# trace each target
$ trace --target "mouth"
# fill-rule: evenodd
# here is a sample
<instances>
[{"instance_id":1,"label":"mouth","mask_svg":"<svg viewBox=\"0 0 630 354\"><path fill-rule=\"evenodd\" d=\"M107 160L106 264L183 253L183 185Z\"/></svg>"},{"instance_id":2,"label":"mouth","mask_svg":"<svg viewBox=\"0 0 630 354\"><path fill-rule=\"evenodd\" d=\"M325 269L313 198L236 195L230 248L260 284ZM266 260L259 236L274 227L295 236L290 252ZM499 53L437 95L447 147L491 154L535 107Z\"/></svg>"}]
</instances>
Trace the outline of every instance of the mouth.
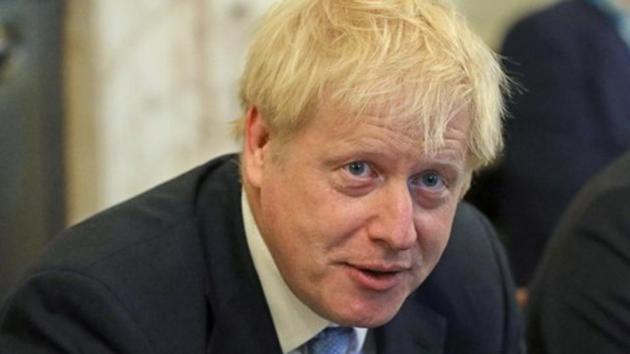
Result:
<instances>
[{"instance_id":1,"label":"mouth","mask_svg":"<svg viewBox=\"0 0 630 354\"><path fill-rule=\"evenodd\" d=\"M370 266L350 265L349 263L348 268L349 277L360 287L368 290L381 292L389 290L397 286L402 283L404 274L408 271L408 268L395 266Z\"/></svg>"}]
</instances>

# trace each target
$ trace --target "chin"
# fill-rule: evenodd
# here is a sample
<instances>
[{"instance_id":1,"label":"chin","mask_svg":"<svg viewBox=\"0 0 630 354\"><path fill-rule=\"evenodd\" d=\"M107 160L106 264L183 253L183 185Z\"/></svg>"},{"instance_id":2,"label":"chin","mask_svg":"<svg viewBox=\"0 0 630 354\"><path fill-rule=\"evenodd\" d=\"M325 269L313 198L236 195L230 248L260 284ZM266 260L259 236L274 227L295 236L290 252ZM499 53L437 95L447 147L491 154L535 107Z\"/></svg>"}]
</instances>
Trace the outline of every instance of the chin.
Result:
<instances>
[{"instance_id":1,"label":"chin","mask_svg":"<svg viewBox=\"0 0 630 354\"><path fill-rule=\"evenodd\" d=\"M382 326L389 322L395 315L398 311L392 311L394 312L383 314L385 313L362 314L355 316L341 316L338 320L334 322L344 326L360 327L365 328L373 328Z\"/></svg>"},{"instance_id":2,"label":"chin","mask_svg":"<svg viewBox=\"0 0 630 354\"><path fill-rule=\"evenodd\" d=\"M361 302L341 308L334 312L334 315L330 316L334 322L344 326L372 328L381 326L389 322L399 311L403 301L391 301L387 304L375 303L365 303Z\"/></svg>"}]
</instances>

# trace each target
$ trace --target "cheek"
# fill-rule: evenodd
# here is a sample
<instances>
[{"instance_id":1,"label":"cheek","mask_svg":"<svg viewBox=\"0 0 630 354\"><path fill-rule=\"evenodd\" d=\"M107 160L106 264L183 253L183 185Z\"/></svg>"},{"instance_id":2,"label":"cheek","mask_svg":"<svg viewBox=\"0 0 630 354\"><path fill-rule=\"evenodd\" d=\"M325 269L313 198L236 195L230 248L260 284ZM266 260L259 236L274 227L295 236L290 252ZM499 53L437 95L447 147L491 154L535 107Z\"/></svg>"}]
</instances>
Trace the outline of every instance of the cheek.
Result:
<instances>
[{"instance_id":1,"label":"cheek","mask_svg":"<svg viewBox=\"0 0 630 354\"><path fill-rule=\"evenodd\" d=\"M370 216L374 214L373 210L368 203L364 200L349 198L340 194L333 190L332 192L324 194L318 205L313 207L311 216L314 224L313 229L318 230L322 237L322 241L327 251L348 251L348 247L364 247L362 242L366 240L360 236L368 230L369 220Z\"/></svg>"},{"instance_id":2,"label":"cheek","mask_svg":"<svg viewBox=\"0 0 630 354\"><path fill-rule=\"evenodd\" d=\"M275 243L282 245L283 250L291 254L299 254L303 257L305 253L313 253L326 247L326 244L338 225L338 220L335 216L331 201L327 196L325 187L315 181L304 176L286 175L273 178L262 192L263 210L263 218L270 226L270 233L274 235Z\"/></svg>"},{"instance_id":3,"label":"cheek","mask_svg":"<svg viewBox=\"0 0 630 354\"><path fill-rule=\"evenodd\" d=\"M313 227L315 230L332 229L337 229L345 224L351 217L355 211L352 201L342 195L327 181L326 176L319 176L319 178L312 176L312 178L305 178L301 184L294 189L295 201L295 212L301 214L300 216L310 223L309 227Z\"/></svg>"}]
</instances>

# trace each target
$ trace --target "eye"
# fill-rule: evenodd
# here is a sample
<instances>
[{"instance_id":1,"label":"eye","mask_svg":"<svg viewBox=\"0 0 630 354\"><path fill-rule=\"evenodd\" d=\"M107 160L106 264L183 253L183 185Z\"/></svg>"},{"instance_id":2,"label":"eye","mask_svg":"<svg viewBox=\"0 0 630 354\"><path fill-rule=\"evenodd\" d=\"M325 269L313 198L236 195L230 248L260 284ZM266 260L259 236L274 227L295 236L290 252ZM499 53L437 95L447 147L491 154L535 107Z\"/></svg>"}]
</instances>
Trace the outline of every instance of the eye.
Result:
<instances>
[{"instance_id":1,"label":"eye","mask_svg":"<svg viewBox=\"0 0 630 354\"><path fill-rule=\"evenodd\" d=\"M441 175L440 177L437 173L431 172L430 172L423 174L420 178L422 183L428 187L434 188L435 187L441 184L442 182Z\"/></svg>"},{"instance_id":2,"label":"eye","mask_svg":"<svg viewBox=\"0 0 630 354\"><path fill-rule=\"evenodd\" d=\"M445 185L444 178L438 173L434 171L428 171L421 174L412 180L412 183L417 187L433 190L440 190L446 187Z\"/></svg>"},{"instance_id":3,"label":"eye","mask_svg":"<svg viewBox=\"0 0 630 354\"><path fill-rule=\"evenodd\" d=\"M368 177L373 175L374 173L372 169L368 163L364 161L353 161L344 166L346 171L353 176L358 177Z\"/></svg>"}]
</instances>

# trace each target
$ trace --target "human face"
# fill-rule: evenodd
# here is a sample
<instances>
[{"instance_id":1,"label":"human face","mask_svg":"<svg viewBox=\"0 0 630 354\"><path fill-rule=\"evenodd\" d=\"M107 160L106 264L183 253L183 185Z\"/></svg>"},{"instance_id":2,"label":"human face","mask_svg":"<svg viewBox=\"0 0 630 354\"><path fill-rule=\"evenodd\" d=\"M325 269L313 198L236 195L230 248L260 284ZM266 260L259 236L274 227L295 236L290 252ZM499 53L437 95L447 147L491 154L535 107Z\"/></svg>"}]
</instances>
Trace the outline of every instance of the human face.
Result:
<instances>
[{"instance_id":1,"label":"human face","mask_svg":"<svg viewBox=\"0 0 630 354\"><path fill-rule=\"evenodd\" d=\"M422 283L434 267L446 246L457 204L468 185L470 173L466 160L467 135L469 116L465 113L458 114L448 126L444 145L433 155L426 155L422 148L422 132L410 129L403 119L394 119L391 125L382 124L382 117L366 116L351 124L345 123L342 113L323 107L310 123L288 141L278 146L255 110L250 111L244 153L244 178L249 200L260 231L286 283L296 296L321 316L342 325L376 327L389 321L398 311L406 297Z\"/></svg>"}]
</instances>

